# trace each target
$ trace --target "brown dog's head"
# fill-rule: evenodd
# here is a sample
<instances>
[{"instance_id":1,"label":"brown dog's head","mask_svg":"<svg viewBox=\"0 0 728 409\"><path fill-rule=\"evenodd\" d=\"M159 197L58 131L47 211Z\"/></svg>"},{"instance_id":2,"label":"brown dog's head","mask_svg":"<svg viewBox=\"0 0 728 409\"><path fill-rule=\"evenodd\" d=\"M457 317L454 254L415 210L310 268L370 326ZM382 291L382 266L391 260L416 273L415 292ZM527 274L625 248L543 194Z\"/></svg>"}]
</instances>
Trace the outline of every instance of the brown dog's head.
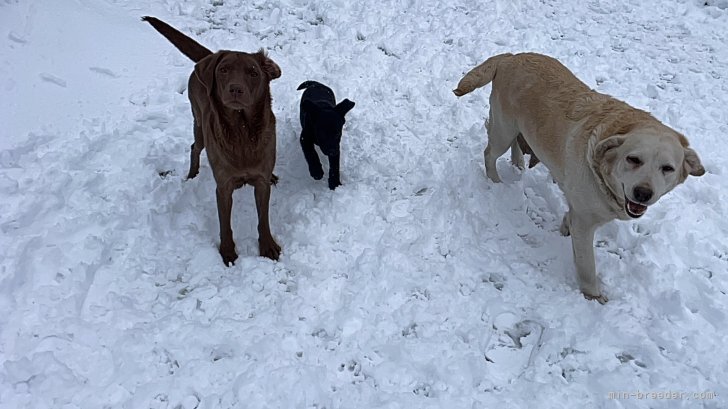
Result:
<instances>
[{"instance_id":1,"label":"brown dog's head","mask_svg":"<svg viewBox=\"0 0 728 409\"><path fill-rule=\"evenodd\" d=\"M269 82L281 76L281 71L277 64L267 57L265 51L261 50L254 54L232 51L222 51L209 55L196 64L194 72L198 79L204 86L211 97L216 97L226 109L243 110L252 106L269 92Z\"/></svg>"},{"instance_id":2,"label":"brown dog's head","mask_svg":"<svg viewBox=\"0 0 728 409\"><path fill-rule=\"evenodd\" d=\"M638 218L645 213L649 205L653 204L662 196L684 181L688 175L701 176L705 171L696 152L688 146L688 142L684 136L659 123L632 129L625 133L611 136L598 143L595 148L593 160L605 181L617 198L624 201L624 211L630 218Z\"/></svg>"}]
</instances>

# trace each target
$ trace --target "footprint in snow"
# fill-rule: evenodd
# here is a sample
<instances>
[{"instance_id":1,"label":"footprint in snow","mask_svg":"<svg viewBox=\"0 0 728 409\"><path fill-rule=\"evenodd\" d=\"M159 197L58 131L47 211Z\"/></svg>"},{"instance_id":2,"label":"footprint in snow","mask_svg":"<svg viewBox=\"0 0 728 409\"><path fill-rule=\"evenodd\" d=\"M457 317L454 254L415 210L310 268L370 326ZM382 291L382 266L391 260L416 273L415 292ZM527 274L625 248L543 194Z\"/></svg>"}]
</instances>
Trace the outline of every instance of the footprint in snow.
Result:
<instances>
[{"instance_id":1,"label":"footprint in snow","mask_svg":"<svg viewBox=\"0 0 728 409\"><path fill-rule=\"evenodd\" d=\"M42 73L38 76L44 81L49 82L64 88L66 87L66 81L59 77L46 73Z\"/></svg>"},{"instance_id":2,"label":"footprint in snow","mask_svg":"<svg viewBox=\"0 0 728 409\"><path fill-rule=\"evenodd\" d=\"M27 40L20 35L16 33L11 31L8 35L8 39L16 43L21 44L26 44Z\"/></svg>"},{"instance_id":3,"label":"footprint in snow","mask_svg":"<svg viewBox=\"0 0 728 409\"><path fill-rule=\"evenodd\" d=\"M493 323L493 329L497 332L485 348L484 357L489 366L493 367L492 373L497 375L498 380L504 384L508 384L514 379L518 377L532 365L534 358L541 346L541 339L545 330L545 326L537 321L525 319L519 321L516 315L509 313L504 313L496 317Z\"/></svg>"},{"instance_id":4,"label":"footprint in snow","mask_svg":"<svg viewBox=\"0 0 728 409\"><path fill-rule=\"evenodd\" d=\"M119 78L120 76L116 74L111 70L106 68L98 67L89 67L89 70L93 72L113 78Z\"/></svg>"}]
</instances>

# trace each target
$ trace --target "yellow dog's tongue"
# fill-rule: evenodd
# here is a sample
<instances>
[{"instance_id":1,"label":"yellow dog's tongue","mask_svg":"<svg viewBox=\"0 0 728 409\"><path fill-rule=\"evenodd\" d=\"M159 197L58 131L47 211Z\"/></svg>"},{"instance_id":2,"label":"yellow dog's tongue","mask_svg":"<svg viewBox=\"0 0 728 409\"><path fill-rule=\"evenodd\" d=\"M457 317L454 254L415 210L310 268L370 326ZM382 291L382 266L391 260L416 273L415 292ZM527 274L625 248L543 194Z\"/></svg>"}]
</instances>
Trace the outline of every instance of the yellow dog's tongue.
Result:
<instances>
[{"instance_id":1,"label":"yellow dog's tongue","mask_svg":"<svg viewBox=\"0 0 728 409\"><path fill-rule=\"evenodd\" d=\"M647 206L641 205L628 200L627 203L628 210L633 214L636 215L642 215L647 210Z\"/></svg>"}]
</instances>

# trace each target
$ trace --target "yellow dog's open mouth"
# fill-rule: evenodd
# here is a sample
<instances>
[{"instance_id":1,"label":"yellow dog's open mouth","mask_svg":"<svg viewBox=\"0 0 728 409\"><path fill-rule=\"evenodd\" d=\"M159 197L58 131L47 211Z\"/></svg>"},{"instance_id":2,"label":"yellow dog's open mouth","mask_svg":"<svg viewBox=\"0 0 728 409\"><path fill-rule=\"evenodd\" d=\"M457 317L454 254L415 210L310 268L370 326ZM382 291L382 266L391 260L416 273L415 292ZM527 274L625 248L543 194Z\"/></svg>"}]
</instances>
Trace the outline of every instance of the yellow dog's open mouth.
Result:
<instances>
[{"instance_id":1,"label":"yellow dog's open mouth","mask_svg":"<svg viewBox=\"0 0 728 409\"><path fill-rule=\"evenodd\" d=\"M634 218L638 218L642 216L647 210L647 206L633 202L625 197L625 208L626 212L630 217Z\"/></svg>"},{"instance_id":2,"label":"yellow dog's open mouth","mask_svg":"<svg viewBox=\"0 0 728 409\"><path fill-rule=\"evenodd\" d=\"M642 216L647 211L647 206L642 204L637 203L632 201L627 197L625 189L624 184L622 184L623 192L625 203L625 210L628 215L633 218L638 218Z\"/></svg>"}]
</instances>

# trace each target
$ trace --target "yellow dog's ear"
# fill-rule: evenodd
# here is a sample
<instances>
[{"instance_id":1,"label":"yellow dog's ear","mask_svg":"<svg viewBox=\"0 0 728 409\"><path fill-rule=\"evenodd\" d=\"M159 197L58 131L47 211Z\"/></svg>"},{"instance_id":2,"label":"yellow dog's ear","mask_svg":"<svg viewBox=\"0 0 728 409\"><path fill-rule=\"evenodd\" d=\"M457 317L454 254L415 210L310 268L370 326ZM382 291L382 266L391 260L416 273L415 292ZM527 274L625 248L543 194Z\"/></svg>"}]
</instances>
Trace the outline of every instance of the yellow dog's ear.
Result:
<instances>
[{"instance_id":1,"label":"yellow dog's ear","mask_svg":"<svg viewBox=\"0 0 728 409\"><path fill-rule=\"evenodd\" d=\"M622 145L626 138L624 135L618 134L609 137L599 142L595 147L593 153L592 159L593 163L601 165L606 156L608 160L611 160L613 155L608 155L609 151Z\"/></svg>"},{"instance_id":2,"label":"yellow dog's ear","mask_svg":"<svg viewBox=\"0 0 728 409\"><path fill-rule=\"evenodd\" d=\"M694 176L701 176L706 172L696 152L693 149L685 147L684 150L684 161L683 168L685 173Z\"/></svg>"},{"instance_id":3,"label":"yellow dog's ear","mask_svg":"<svg viewBox=\"0 0 728 409\"><path fill-rule=\"evenodd\" d=\"M201 60L195 65L194 72L199 81L203 84L207 91L208 95L212 95L215 81L215 68L216 70L221 55L219 51L206 57Z\"/></svg>"}]
</instances>

